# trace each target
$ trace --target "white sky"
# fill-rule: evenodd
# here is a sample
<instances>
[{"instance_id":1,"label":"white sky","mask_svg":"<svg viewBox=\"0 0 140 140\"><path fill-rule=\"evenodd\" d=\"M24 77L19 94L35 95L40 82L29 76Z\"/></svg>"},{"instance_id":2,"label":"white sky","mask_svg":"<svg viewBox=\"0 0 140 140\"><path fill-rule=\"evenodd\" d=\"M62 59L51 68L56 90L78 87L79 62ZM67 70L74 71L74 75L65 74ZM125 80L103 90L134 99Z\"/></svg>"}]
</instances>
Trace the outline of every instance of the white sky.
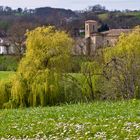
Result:
<instances>
[{"instance_id":1,"label":"white sky","mask_svg":"<svg viewBox=\"0 0 140 140\"><path fill-rule=\"evenodd\" d=\"M140 10L140 0L0 0L0 5L3 6L9 6L13 8L17 8L19 7L26 8L24 7L28 8L45 7L53 7L69 9L76 10L81 10L93 5L100 4L108 9L112 10L117 9L121 10L128 9L136 10Z\"/></svg>"}]
</instances>

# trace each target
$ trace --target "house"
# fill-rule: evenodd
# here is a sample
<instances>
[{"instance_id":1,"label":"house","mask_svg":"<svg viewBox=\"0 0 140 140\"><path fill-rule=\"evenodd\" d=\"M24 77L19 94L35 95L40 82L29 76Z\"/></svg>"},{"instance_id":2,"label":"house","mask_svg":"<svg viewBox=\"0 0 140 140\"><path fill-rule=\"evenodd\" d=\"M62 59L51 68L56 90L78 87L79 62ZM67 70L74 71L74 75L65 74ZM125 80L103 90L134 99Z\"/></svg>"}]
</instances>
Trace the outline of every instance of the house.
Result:
<instances>
[{"instance_id":1,"label":"house","mask_svg":"<svg viewBox=\"0 0 140 140\"><path fill-rule=\"evenodd\" d=\"M4 54L5 55L10 54L14 54L15 53L14 48L10 43L10 41L9 41L7 36L5 32L4 31L0 31L0 54Z\"/></svg>"},{"instance_id":2,"label":"house","mask_svg":"<svg viewBox=\"0 0 140 140\"><path fill-rule=\"evenodd\" d=\"M1 31L0 32L0 54L6 54L6 48L4 44L6 37L6 36L5 32Z\"/></svg>"}]
</instances>

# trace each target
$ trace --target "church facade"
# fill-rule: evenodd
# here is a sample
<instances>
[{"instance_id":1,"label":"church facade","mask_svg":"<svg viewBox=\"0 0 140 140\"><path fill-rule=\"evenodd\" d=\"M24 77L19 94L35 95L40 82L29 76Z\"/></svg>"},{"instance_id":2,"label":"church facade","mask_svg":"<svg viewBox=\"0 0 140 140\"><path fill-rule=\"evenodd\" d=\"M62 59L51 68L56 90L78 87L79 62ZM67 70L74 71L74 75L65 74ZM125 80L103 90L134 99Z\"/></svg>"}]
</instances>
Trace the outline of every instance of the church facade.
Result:
<instances>
[{"instance_id":1,"label":"church facade","mask_svg":"<svg viewBox=\"0 0 140 140\"><path fill-rule=\"evenodd\" d=\"M102 47L110 46L114 46L117 42L119 38L119 36L123 33L127 34L131 32L133 30L131 29L111 29L107 31L99 32L98 29L98 23L96 21L92 20L87 20L89 21L85 21L85 38L81 39L77 38L77 40L81 40L79 44L77 43L76 47L77 51L76 53L88 55L90 55L94 54L95 50Z\"/></svg>"}]
</instances>

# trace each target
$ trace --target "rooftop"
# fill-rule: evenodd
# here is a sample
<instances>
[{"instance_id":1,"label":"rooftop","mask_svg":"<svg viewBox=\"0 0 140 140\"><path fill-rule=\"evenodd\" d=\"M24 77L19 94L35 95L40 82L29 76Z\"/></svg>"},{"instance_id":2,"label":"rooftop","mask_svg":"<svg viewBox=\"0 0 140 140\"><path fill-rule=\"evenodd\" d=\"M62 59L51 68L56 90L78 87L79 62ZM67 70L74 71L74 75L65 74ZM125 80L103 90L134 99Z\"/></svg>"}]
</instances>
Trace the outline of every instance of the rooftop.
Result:
<instances>
[{"instance_id":1,"label":"rooftop","mask_svg":"<svg viewBox=\"0 0 140 140\"><path fill-rule=\"evenodd\" d=\"M85 21L85 23L97 23L97 21L93 20L89 20Z\"/></svg>"},{"instance_id":2,"label":"rooftop","mask_svg":"<svg viewBox=\"0 0 140 140\"><path fill-rule=\"evenodd\" d=\"M107 31L101 32L102 35L111 36L118 36L122 33L128 33L132 31L132 29L112 29Z\"/></svg>"}]
</instances>

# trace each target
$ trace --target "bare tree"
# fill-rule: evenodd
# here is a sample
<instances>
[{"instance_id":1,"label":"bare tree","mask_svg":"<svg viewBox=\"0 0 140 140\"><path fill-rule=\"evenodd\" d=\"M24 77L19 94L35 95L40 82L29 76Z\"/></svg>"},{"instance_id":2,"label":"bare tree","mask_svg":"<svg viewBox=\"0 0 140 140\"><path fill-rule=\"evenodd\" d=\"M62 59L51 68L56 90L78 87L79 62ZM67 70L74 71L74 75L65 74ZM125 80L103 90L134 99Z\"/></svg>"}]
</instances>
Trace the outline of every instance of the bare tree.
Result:
<instances>
[{"instance_id":1,"label":"bare tree","mask_svg":"<svg viewBox=\"0 0 140 140\"><path fill-rule=\"evenodd\" d=\"M26 47L25 43L26 37L26 36L25 34L27 30L30 30L34 28L36 26L31 23L22 22L18 22L13 25L11 27L8 32L8 38L11 45L13 45L15 52L15 54L19 56L20 59L25 51Z\"/></svg>"},{"instance_id":2,"label":"bare tree","mask_svg":"<svg viewBox=\"0 0 140 140\"><path fill-rule=\"evenodd\" d=\"M128 67L128 62L126 60L125 56L122 58L120 58L116 57L112 58L110 62L108 62L104 68L104 74L108 80L110 85L111 84L112 84L114 88L117 92L118 95L118 92L123 99L128 99L136 97L137 87L139 87L140 85L139 74L139 70L140 66L139 62L135 60L135 57L131 58L131 60Z\"/></svg>"}]
</instances>

